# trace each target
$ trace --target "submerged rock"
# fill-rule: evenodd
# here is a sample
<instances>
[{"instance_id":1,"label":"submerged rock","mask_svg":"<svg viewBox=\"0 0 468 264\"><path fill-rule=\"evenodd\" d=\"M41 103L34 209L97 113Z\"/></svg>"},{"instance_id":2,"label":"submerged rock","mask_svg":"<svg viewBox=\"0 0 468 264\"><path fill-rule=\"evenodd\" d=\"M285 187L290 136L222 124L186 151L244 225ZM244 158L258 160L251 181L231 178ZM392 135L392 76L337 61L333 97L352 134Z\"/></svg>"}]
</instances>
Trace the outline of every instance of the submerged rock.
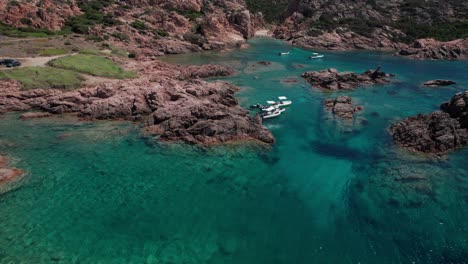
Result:
<instances>
[{"instance_id":1,"label":"submerged rock","mask_svg":"<svg viewBox=\"0 0 468 264\"><path fill-rule=\"evenodd\" d=\"M347 96L340 96L334 99L326 99L324 102L326 109L330 111L335 115L341 118L350 119L354 117L355 113L359 112L363 110L363 107L354 105L352 101L353 101L351 97Z\"/></svg>"},{"instance_id":2,"label":"submerged rock","mask_svg":"<svg viewBox=\"0 0 468 264\"><path fill-rule=\"evenodd\" d=\"M0 168L2 168L6 166L9 162L9 159L5 156L0 156Z\"/></svg>"},{"instance_id":3,"label":"submerged rock","mask_svg":"<svg viewBox=\"0 0 468 264\"><path fill-rule=\"evenodd\" d=\"M0 186L5 184L9 182L18 178L24 174L24 171L21 170L16 168L0 168Z\"/></svg>"},{"instance_id":4,"label":"submerged rock","mask_svg":"<svg viewBox=\"0 0 468 264\"><path fill-rule=\"evenodd\" d=\"M389 83L390 82L389 78L395 75L388 74L381 71L380 65L376 70L369 70L361 74L357 74L352 72L348 72L340 73L335 69L331 68L326 70L318 71L314 71L303 73L302 76L305 79L313 86L321 89L334 91L339 90L353 90L360 86L376 85L381 84Z\"/></svg>"},{"instance_id":5,"label":"submerged rock","mask_svg":"<svg viewBox=\"0 0 468 264\"><path fill-rule=\"evenodd\" d=\"M438 79L440 80L431 80L424 83L423 85L428 86L447 86L451 85L456 84L456 82L449 80L442 80Z\"/></svg>"},{"instance_id":6,"label":"submerged rock","mask_svg":"<svg viewBox=\"0 0 468 264\"><path fill-rule=\"evenodd\" d=\"M464 146L468 144L468 90L463 93L458 93L448 102L441 105L441 111L436 111L429 114L420 114L414 117L410 117L391 126L390 131L393 137L394 142L403 147L413 150L428 153L444 153Z\"/></svg>"},{"instance_id":7,"label":"submerged rock","mask_svg":"<svg viewBox=\"0 0 468 264\"><path fill-rule=\"evenodd\" d=\"M25 120L28 119L32 119L41 118L50 117L51 115L50 113L42 112L29 112L21 115L20 118Z\"/></svg>"}]
</instances>

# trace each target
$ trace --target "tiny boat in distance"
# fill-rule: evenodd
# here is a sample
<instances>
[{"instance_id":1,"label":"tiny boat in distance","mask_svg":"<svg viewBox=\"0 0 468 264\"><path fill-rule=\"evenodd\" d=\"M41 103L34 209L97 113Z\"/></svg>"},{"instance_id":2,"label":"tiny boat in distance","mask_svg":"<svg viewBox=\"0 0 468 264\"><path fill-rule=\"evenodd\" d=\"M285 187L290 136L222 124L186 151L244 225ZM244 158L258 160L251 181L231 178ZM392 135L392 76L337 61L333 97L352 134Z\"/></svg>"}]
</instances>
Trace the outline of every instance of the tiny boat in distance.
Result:
<instances>
[{"instance_id":1,"label":"tiny boat in distance","mask_svg":"<svg viewBox=\"0 0 468 264\"><path fill-rule=\"evenodd\" d=\"M288 55L291 53L289 52L280 52L279 55L281 56Z\"/></svg>"},{"instance_id":2,"label":"tiny boat in distance","mask_svg":"<svg viewBox=\"0 0 468 264\"><path fill-rule=\"evenodd\" d=\"M318 55L313 55L308 58L310 59L317 59L324 58L324 55L322 55L316 54Z\"/></svg>"},{"instance_id":3,"label":"tiny boat in distance","mask_svg":"<svg viewBox=\"0 0 468 264\"><path fill-rule=\"evenodd\" d=\"M262 113L261 115L263 119L268 119L276 117L280 115L282 115L280 114L286 110L287 109L282 109L278 108L273 111L267 112Z\"/></svg>"}]
</instances>

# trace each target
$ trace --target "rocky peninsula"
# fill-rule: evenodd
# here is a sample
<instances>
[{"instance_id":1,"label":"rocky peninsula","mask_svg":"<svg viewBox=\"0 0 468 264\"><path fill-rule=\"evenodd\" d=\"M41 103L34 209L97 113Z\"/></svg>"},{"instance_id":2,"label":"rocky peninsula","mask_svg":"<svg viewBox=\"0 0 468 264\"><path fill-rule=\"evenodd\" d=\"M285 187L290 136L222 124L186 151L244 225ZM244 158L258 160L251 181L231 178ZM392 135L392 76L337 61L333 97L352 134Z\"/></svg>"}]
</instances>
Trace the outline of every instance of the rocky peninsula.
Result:
<instances>
[{"instance_id":1,"label":"rocky peninsula","mask_svg":"<svg viewBox=\"0 0 468 264\"><path fill-rule=\"evenodd\" d=\"M341 73L337 70L333 68L328 69L320 71L313 71L307 72L302 74L302 77L308 81L311 85L320 89L333 91L342 90L353 90L360 86L364 86L384 84L390 82L389 78L393 77L393 75L382 72L380 66L375 70L369 70L361 74L357 74L352 72L345 72Z\"/></svg>"},{"instance_id":2,"label":"rocky peninsula","mask_svg":"<svg viewBox=\"0 0 468 264\"><path fill-rule=\"evenodd\" d=\"M390 128L390 132L395 142L399 145L410 150L427 153L442 154L464 146L468 144L468 90L462 93L458 93L449 101L444 103L440 106L441 110L428 114L420 114L416 116L410 117L394 124Z\"/></svg>"},{"instance_id":3,"label":"rocky peninsula","mask_svg":"<svg viewBox=\"0 0 468 264\"><path fill-rule=\"evenodd\" d=\"M145 132L167 141L181 141L189 143L208 145L234 141L255 141L270 144L274 142L272 134L263 126L260 118L249 116L248 112L239 106L234 94L240 89L226 82L204 82L201 77L225 76L234 73L231 69L223 66L209 65L184 67L151 60L145 61L131 61L126 67L139 73L139 78L97 84L70 91L65 91L53 89L45 89L23 90L18 82L10 80L0 80L0 112L40 110L52 114L72 113L86 119L123 119L143 122ZM35 117L30 113L27 117ZM43 113L37 116L44 117Z\"/></svg>"}]
</instances>

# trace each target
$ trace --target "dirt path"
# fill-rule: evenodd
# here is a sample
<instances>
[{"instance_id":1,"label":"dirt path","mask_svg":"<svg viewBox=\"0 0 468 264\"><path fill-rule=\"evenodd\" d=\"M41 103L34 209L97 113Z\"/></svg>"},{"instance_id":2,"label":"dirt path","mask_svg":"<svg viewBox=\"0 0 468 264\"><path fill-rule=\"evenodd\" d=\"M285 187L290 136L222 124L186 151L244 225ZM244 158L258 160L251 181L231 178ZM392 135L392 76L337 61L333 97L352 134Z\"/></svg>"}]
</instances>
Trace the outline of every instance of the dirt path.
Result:
<instances>
[{"instance_id":1,"label":"dirt path","mask_svg":"<svg viewBox=\"0 0 468 264\"><path fill-rule=\"evenodd\" d=\"M79 53L74 53L70 54L67 54L54 56L40 57L35 57L19 58L15 58L15 60L19 60L22 64L19 68L24 67L42 67L46 66L48 62L55 59L67 56L73 56ZM0 57L0 60L4 59L8 59Z\"/></svg>"}]
</instances>

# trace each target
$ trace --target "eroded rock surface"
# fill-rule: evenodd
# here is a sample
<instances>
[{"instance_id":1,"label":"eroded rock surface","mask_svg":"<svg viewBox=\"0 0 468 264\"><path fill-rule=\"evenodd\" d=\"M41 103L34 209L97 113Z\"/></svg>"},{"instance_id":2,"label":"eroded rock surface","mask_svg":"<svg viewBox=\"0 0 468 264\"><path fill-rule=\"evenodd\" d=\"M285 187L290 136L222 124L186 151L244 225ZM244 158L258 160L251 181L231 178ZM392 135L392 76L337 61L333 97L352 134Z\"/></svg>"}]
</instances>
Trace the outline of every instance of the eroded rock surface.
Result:
<instances>
[{"instance_id":1,"label":"eroded rock surface","mask_svg":"<svg viewBox=\"0 0 468 264\"><path fill-rule=\"evenodd\" d=\"M375 70L369 70L361 74L357 74L352 72L347 72L341 73L336 70L332 68L327 70L307 72L301 75L313 86L321 89L334 91L339 90L353 90L360 86L365 86L382 84L389 83L390 79L393 75L385 73L381 71L380 66Z\"/></svg>"},{"instance_id":2,"label":"eroded rock surface","mask_svg":"<svg viewBox=\"0 0 468 264\"><path fill-rule=\"evenodd\" d=\"M237 100L233 97L239 88L225 82L210 82L202 81L199 77L225 76L234 72L228 67L211 65L183 67L156 61L131 62L127 67L137 71L141 77L136 79L100 84L73 91L67 91L39 89L26 91L22 91L20 86L17 82L0 80L0 111L29 111L33 109L38 109L52 114L75 113L82 118L91 119L122 119L143 121L145 125L145 131L163 140L174 140L206 145L232 141L254 140L270 144L274 142L273 136L262 124L261 119L249 116L248 112L239 106Z\"/></svg>"},{"instance_id":3,"label":"eroded rock surface","mask_svg":"<svg viewBox=\"0 0 468 264\"><path fill-rule=\"evenodd\" d=\"M394 142L401 146L411 150L428 153L444 153L464 146L468 144L468 90L463 93L458 93L448 102L441 104L441 111L436 111L429 114L420 114L416 116L410 117L391 126L390 131L393 137Z\"/></svg>"}]
</instances>

